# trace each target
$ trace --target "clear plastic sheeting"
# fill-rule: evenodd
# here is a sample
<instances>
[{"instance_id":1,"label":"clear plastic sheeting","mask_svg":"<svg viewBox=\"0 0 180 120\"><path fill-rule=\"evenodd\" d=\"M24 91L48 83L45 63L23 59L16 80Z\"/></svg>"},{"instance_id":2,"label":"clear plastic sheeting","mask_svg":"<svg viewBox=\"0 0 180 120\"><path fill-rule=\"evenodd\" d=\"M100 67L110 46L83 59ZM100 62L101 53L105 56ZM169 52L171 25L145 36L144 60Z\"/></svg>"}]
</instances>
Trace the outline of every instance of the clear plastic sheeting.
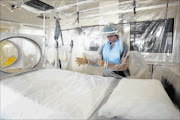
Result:
<instances>
[{"instance_id":1,"label":"clear plastic sheeting","mask_svg":"<svg viewBox=\"0 0 180 120\"><path fill-rule=\"evenodd\" d=\"M32 42L33 41L24 40L23 43L23 49L24 53L23 51L24 56L23 59L24 57L24 62L23 69L27 69L32 68L40 61L41 55L41 50L38 45Z\"/></svg>"},{"instance_id":2,"label":"clear plastic sheeting","mask_svg":"<svg viewBox=\"0 0 180 120\"><path fill-rule=\"evenodd\" d=\"M46 47L45 51L45 55L47 60L50 64L54 64L56 55L56 51L54 47L53 46L49 46L47 47Z\"/></svg>"},{"instance_id":3,"label":"clear plastic sheeting","mask_svg":"<svg viewBox=\"0 0 180 120\"><path fill-rule=\"evenodd\" d=\"M64 46L59 46L58 51L58 57L61 63L61 67L62 69L71 70L72 64L71 59L72 61L71 57L72 55L71 51L72 53L71 49L73 49L69 47L71 46L66 46L62 45Z\"/></svg>"},{"instance_id":4,"label":"clear plastic sheeting","mask_svg":"<svg viewBox=\"0 0 180 120\"><path fill-rule=\"evenodd\" d=\"M129 65L132 76L138 75L138 78L150 78L157 66L163 66L175 64L179 64L180 60L179 58L180 52L179 54L179 49L180 43L179 45L178 37L179 25L177 21L179 21L179 6L176 6L174 2L170 0L166 9L167 1L160 5L155 5L159 2L151 1L152 8L147 6L150 1L146 1L141 2L141 3L137 1L137 7L145 7L142 9L136 7L136 14L132 14L132 12L127 12L129 14L125 14L126 12L122 13L122 19L117 24L119 32L119 39L128 45L130 51L137 51L141 52L142 56L139 56L139 53L134 53L134 57L130 60L129 58L129 63L133 63L131 62L136 61L138 62L133 64ZM75 47L72 49L77 52L73 55L78 54L82 57L84 52L88 51L92 51L89 46L98 42L99 47L103 45L107 40L106 36L102 35L101 32L105 24L104 25L88 27L81 27L80 32L79 29L67 30L63 31L65 39L69 41L69 34L72 34L71 39L75 39L75 46L79 44L80 47ZM76 71L80 71L81 66L79 67L75 66L71 67ZM124 10L128 9L129 3L125 4L122 4ZM117 66L112 69L108 69L105 71L116 71ZM101 21L102 23L106 21L111 22L110 20L105 19ZM93 58L95 62L97 57L91 57L91 61ZM90 39L92 35L95 39ZM138 67L141 67L140 72ZM156 7L159 6L160 8ZM90 22L91 20L87 21ZM133 73L132 68L134 71ZM173 1L176 2L178 1ZM71 60L74 61L76 60Z\"/></svg>"},{"instance_id":5,"label":"clear plastic sheeting","mask_svg":"<svg viewBox=\"0 0 180 120\"><path fill-rule=\"evenodd\" d=\"M85 56L86 57L90 60L95 61L98 59L101 59L101 56L99 55L98 48L99 48L102 41L100 40L101 38L101 36L99 32L99 27L91 27L87 28L81 28L64 31L62 31L64 42L64 48L63 47L59 49L59 53L63 55L63 49L66 48L68 52L66 53L69 55L66 55L68 59L66 61L62 61L63 63L63 69L68 69L74 71L85 73L89 74L102 75L102 72L103 68L93 66L89 65L84 65L78 66L76 62L75 61L77 57L81 57ZM70 48L71 41L73 41L73 48ZM65 58L65 53L64 56Z\"/></svg>"},{"instance_id":6,"label":"clear plastic sheeting","mask_svg":"<svg viewBox=\"0 0 180 120\"><path fill-rule=\"evenodd\" d=\"M128 68L129 68L131 77L140 78L147 79L145 78L150 78L149 68L147 64L146 63L145 59L144 58L141 54L140 52L136 51L131 51L129 55L129 59Z\"/></svg>"},{"instance_id":7,"label":"clear plastic sheeting","mask_svg":"<svg viewBox=\"0 0 180 120\"><path fill-rule=\"evenodd\" d=\"M52 118L61 119L88 119L95 110L100 104L103 99L108 88L114 79L115 78L107 78L100 76L93 76L85 74L63 70L55 69L45 69L39 70L34 72L11 78L1 80L1 118L3 112L7 117L3 119L11 118L12 119L34 119L34 116L39 119L45 119L49 118L53 116ZM33 106L33 107L33 111L28 109L32 107L24 104L28 103ZM36 111L36 113L32 112Z\"/></svg>"},{"instance_id":8,"label":"clear plastic sheeting","mask_svg":"<svg viewBox=\"0 0 180 120\"><path fill-rule=\"evenodd\" d=\"M134 27L133 29L129 28L130 31L131 30L129 38L131 39L128 44L128 41L128 37L126 32L129 32L125 29L128 29L129 25L127 24L122 25L118 24L118 27L120 31L119 36L120 34L119 38L130 46L129 50L135 50L140 51L144 58L141 57L143 61L143 64L145 66L144 71L147 74L143 76L138 76L144 78L149 78L149 72L153 72L151 71L146 71L149 70L146 64L150 65L152 64L159 65L163 65L167 61L172 62L172 53L169 52L174 52L173 49L177 47L176 44L172 44L172 33L167 33L170 34L170 38L169 36L167 39L167 34L165 38L161 35L166 31L161 31L162 28L163 30L163 26L165 21L160 20L162 24L152 23L154 24L149 24L149 26L146 25L146 27L142 29L143 26L137 26L133 25L138 31L138 29L142 30L144 29L147 31L143 33L139 32L141 36L140 38L133 38L135 37L134 33L137 33L137 31L134 31ZM93 51L87 48L88 45L85 45L89 43L89 47L91 43L97 43L98 40L98 46L102 46L107 40L107 38L102 35L101 34L101 30L103 26L98 26L100 27L96 27L82 28L80 34L78 29L63 31L64 36L67 41L70 41L71 39L75 40L75 44L73 50L77 52L73 55L80 53L82 58L84 52L89 51ZM89 29L90 36L94 36L101 37L97 40L98 39L91 39L92 42L85 42L82 40L86 40L89 38L86 38L86 34ZM87 58L93 61L97 61L97 57L93 56L95 57ZM138 57L134 61L137 61L136 65L137 64L142 64L138 61ZM144 50L145 51L141 51L141 47L143 44ZM148 38L143 40L141 38L146 36ZM161 42L163 38L166 39L168 40ZM71 35L72 35L70 39L69 38L70 31L71 31ZM140 43L141 46L137 46L139 45L134 43ZM135 49L135 45L139 48L140 49ZM171 29L172 27L172 23L169 23L169 27L171 24ZM77 43L80 47L76 47ZM136 75L132 72L132 76ZM147 34L149 33L153 34L151 35ZM174 41L178 42L177 41L176 38ZM136 42L133 42L134 40L135 39ZM139 69L137 68L132 68L135 69ZM68 33L66 36L66 32ZM95 30L92 32L90 31ZM168 30L169 29L165 30L168 31ZM116 70L116 68L113 69ZM140 42L137 41L139 40ZM163 46L162 48L160 47ZM138 56L138 52L137 55Z\"/></svg>"},{"instance_id":9,"label":"clear plastic sheeting","mask_svg":"<svg viewBox=\"0 0 180 120\"><path fill-rule=\"evenodd\" d=\"M60 59L63 63L64 62L68 60L68 51L69 53L68 48L64 47L66 46L61 46L58 50L60 51L58 52L59 54L58 58L59 56L59 61Z\"/></svg>"},{"instance_id":10,"label":"clear plastic sheeting","mask_svg":"<svg viewBox=\"0 0 180 120\"><path fill-rule=\"evenodd\" d=\"M63 36L65 40L66 38L67 45L72 39L74 42L74 44L72 54L72 62L74 62L72 65L71 69L77 71L81 72L88 71L84 69L91 69L93 71L97 71L98 75L100 72L102 76L102 69L101 67L97 68L96 66L78 66L78 68L74 60L78 57L81 57L85 56L88 60L95 62L98 60L96 59L102 59L102 56L99 54L99 50L103 42L107 40L105 38L104 40L100 37L102 37L101 32L102 27L101 26L99 27L93 27L85 28L77 29L73 30L63 31ZM91 74L93 73L88 73ZM85 43L84 41L85 39ZM88 36L90 37L87 37Z\"/></svg>"},{"instance_id":11,"label":"clear plastic sheeting","mask_svg":"<svg viewBox=\"0 0 180 120\"><path fill-rule=\"evenodd\" d=\"M82 1L65 1L57 0L53 1L41 0L44 2L54 7L54 9L47 11L40 11L45 14L34 13L34 11L23 7L24 2L14 1L0 1L0 7L2 7L1 16L1 22L0 31L17 33L21 32L31 34L34 32L30 31L26 31L26 28L33 28L32 30L42 34L42 24L44 28L44 47L48 44L54 44L54 35L55 25L54 27L55 18L60 20L60 26L62 30L62 34L65 46L70 50L69 47L73 39L74 44L70 54L63 56L60 58L63 62L62 69L66 69L74 71L83 72L90 67L86 65L82 66L78 66L75 61L77 57L82 57L86 51L98 51L104 43L108 42L107 36L102 34L103 27L111 23L118 26L118 30L119 40L122 42L127 44L129 51L139 51L143 56L147 65L149 66L149 71L153 77L154 72L159 66L165 68L171 65L175 65L180 63L180 40L179 42L180 34L180 0L160 0L154 1L150 0L120 1L119 0L107 1L100 0L96 1L90 1L86 2ZM123 58L121 63L106 71L118 71L118 68L123 66ZM107 63L103 66L99 67L100 71L97 72L99 74L103 67L107 66ZM91 66L91 69L97 69L97 66ZM98 60L92 57L91 59L93 62ZM55 55L55 61L59 56L60 55ZM63 50L57 50L63 54ZM46 56L47 59L52 57L50 56ZM44 63L49 64L45 59ZM124 57L128 59L128 54ZM56 63L51 66L55 66L58 64ZM66 58L64 62L62 58ZM145 78L143 75L139 77ZM59 43L62 42L58 39ZM9 4L14 6L9 6ZM48 64L46 67L48 68Z\"/></svg>"},{"instance_id":12,"label":"clear plastic sheeting","mask_svg":"<svg viewBox=\"0 0 180 120\"><path fill-rule=\"evenodd\" d=\"M95 62L97 59L101 59L101 54L100 56L99 51L85 51L85 53L84 53L87 59Z\"/></svg>"},{"instance_id":13,"label":"clear plastic sheeting","mask_svg":"<svg viewBox=\"0 0 180 120\"><path fill-rule=\"evenodd\" d=\"M128 23L138 21L154 20L165 18L165 14L167 1L165 0L152 1L140 0L136 1L136 5L135 3L136 8L135 10L136 14L134 14L133 8L134 10L133 1L122 1L114 0L112 1L99 1L99 5L97 7L93 7L93 9L80 10L79 13L79 19L80 23L76 22L77 15L76 13L77 11L72 14L64 14L62 17L62 24L65 23L62 28L63 29L69 29L80 26L87 26L98 25L98 24L102 25L110 23ZM169 0L169 7L173 7L177 5L178 4L178 0ZM173 11L175 10L171 9L172 12L175 12ZM61 16L61 11L60 14Z\"/></svg>"}]
</instances>

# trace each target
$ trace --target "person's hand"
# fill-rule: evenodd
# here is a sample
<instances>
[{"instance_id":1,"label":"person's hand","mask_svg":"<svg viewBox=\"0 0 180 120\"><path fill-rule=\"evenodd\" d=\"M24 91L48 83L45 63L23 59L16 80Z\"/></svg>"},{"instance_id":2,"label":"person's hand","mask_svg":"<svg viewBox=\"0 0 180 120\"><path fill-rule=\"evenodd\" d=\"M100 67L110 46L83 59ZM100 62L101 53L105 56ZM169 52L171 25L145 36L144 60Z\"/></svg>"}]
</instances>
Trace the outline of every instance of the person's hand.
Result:
<instances>
[{"instance_id":1,"label":"person's hand","mask_svg":"<svg viewBox=\"0 0 180 120\"><path fill-rule=\"evenodd\" d=\"M99 59L97 61L98 66L100 67L104 66L104 61Z\"/></svg>"},{"instance_id":2,"label":"person's hand","mask_svg":"<svg viewBox=\"0 0 180 120\"><path fill-rule=\"evenodd\" d=\"M84 54L83 57L84 58L76 58L76 63L79 65L77 66L83 65L88 63L87 59L86 58Z\"/></svg>"}]
</instances>

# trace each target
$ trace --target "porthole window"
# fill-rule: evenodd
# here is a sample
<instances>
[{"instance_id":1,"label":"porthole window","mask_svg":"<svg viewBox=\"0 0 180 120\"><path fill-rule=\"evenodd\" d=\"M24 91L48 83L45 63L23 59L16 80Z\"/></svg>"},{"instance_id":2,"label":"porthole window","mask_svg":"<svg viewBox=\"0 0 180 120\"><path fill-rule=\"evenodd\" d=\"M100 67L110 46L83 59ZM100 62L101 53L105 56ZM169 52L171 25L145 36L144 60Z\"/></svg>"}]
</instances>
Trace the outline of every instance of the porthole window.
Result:
<instances>
[{"instance_id":1,"label":"porthole window","mask_svg":"<svg viewBox=\"0 0 180 120\"><path fill-rule=\"evenodd\" d=\"M0 42L1 48L0 48L2 52L1 57L1 65L0 67L1 71L11 73L18 72L24 70L30 69L35 67L39 62L41 58L41 49L37 43L30 39L25 37L11 37L6 39L5 39Z\"/></svg>"}]
</instances>

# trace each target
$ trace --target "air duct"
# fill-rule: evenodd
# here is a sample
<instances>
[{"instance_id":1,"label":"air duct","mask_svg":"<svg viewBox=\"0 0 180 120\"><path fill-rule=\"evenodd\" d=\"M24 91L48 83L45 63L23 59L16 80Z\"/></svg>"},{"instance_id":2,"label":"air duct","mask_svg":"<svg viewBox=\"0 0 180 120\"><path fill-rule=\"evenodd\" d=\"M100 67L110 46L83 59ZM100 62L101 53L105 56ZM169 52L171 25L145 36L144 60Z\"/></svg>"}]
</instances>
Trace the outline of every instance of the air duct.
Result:
<instances>
[{"instance_id":1,"label":"air duct","mask_svg":"<svg viewBox=\"0 0 180 120\"><path fill-rule=\"evenodd\" d=\"M33 8L43 11L48 11L46 10L54 9L54 7L43 2L39 0L31 0L24 3L24 4Z\"/></svg>"}]
</instances>

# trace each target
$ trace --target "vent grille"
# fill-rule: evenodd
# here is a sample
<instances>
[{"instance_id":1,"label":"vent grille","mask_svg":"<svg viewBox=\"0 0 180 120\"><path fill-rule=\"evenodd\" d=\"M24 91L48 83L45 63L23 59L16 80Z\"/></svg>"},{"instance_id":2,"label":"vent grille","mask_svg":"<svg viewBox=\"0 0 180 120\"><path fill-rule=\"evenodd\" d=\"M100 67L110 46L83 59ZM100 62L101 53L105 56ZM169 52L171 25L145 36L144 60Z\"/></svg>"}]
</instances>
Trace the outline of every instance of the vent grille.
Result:
<instances>
[{"instance_id":1,"label":"vent grille","mask_svg":"<svg viewBox=\"0 0 180 120\"><path fill-rule=\"evenodd\" d=\"M39 0L30 0L30 1L23 3L29 6L42 11L46 11L52 9L54 9L54 7L47 4Z\"/></svg>"}]
</instances>

